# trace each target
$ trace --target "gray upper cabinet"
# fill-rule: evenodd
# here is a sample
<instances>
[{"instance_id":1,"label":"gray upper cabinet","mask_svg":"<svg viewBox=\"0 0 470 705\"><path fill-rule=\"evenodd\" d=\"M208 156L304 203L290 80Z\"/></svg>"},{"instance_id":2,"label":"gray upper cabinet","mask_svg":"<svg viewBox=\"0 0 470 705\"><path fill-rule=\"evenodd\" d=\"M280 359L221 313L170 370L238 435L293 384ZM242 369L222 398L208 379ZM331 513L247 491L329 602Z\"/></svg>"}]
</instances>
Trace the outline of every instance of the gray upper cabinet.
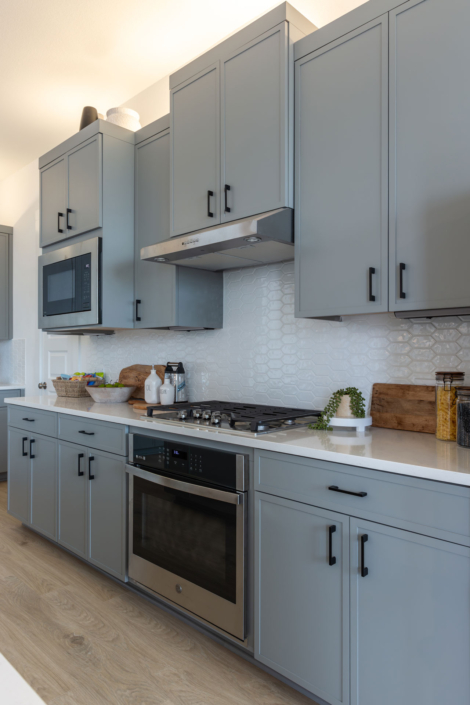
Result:
<instances>
[{"instance_id":1,"label":"gray upper cabinet","mask_svg":"<svg viewBox=\"0 0 470 705\"><path fill-rule=\"evenodd\" d=\"M223 275L219 273L155 263L141 260L140 255L142 248L170 238L170 143L169 116L165 116L151 125L147 126L136 134L135 177L135 328L170 328L174 327L203 328L221 328L223 324Z\"/></svg>"},{"instance_id":2,"label":"gray upper cabinet","mask_svg":"<svg viewBox=\"0 0 470 705\"><path fill-rule=\"evenodd\" d=\"M467 87L470 52L467 30L470 23L470 4L465 0L420 0L405 4L390 13L390 309L397 311L428 310L470 306L467 264L470 256L470 143L468 137L468 126L470 122L470 101Z\"/></svg>"},{"instance_id":3,"label":"gray upper cabinet","mask_svg":"<svg viewBox=\"0 0 470 705\"><path fill-rule=\"evenodd\" d=\"M222 62L221 87L221 124L222 164L220 198L220 209L222 222L234 220L290 205L292 193L289 176L289 26L284 22L236 51Z\"/></svg>"},{"instance_id":4,"label":"gray upper cabinet","mask_svg":"<svg viewBox=\"0 0 470 705\"><path fill-rule=\"evenodd\" d=\"M287 3L282 3L171 76L171 235L176 236L284 207L293 207L293 44L317 28Z\"/></svg>"},{"instance_id":5,"label":"gray upper cabinet","mask_svg":"<svg viewBox=\"0 0 470 705\"><path fill-rule=\"evenodd\" d=\"M101 227L102 219L102 135L98 134L90 140L67 153L67 206L68 210L66 219L67 235L74 236Z\"/></svg>"},{"instance_id":6,"label":"gray upper cabinet","mask_svg":"<svg viewBox=\"0 0 470 705\"><path fill-rule=\"evenodd\" d=\"M13 338L12 301L13 257L12 228L0 225L0 340L7 340Z\"/></svg>"},{"instance_id":7,"label":"gray upper cabinet","mask_svg":"<svg viewBox=\"0 0 470 705\"><path fill-rule=\"evenodd\" d=\"M62 156L48 165L40 171L40 245L43 247L67 237L66 219L67 197L67 170L66 157Z\"/></svg>"},{"instance_id":8,"label":"gray upper cabinet","mask_svg":"<svg viewBox=\"0 0 470 705\"><path fill-rule=\"evenodd\" d=\"M349 704L349 517L256 492L255 511L255 658L333 705Z\"/></svg>"},{"instance_id":9,"label":"gray upper cabinet","mask_svg":"<svg viewBox=\"0 0 470 705\"><path fill-rule=\"evenodd\" d=\"M295 208L296 317L335 317L344 314L377 313L388 309L388 16L386 14L298 60L295 69L296 103L295 162L296 198ZM308 45L308 37L301 45Z\"/></svg>"},{"instance_id":10,"label":"gray upper cabinet","mask_svg":"<svg viewBox=\"0 0 470 705\"><path fill-rule=\"evenodd\" d=\"M440 705L450 701L456 705L467 705L470 701L470 560L470 548L369 522L351 519L351 705ZM369 571L362 578L363 566ZM362 541L366 538L364 549L362 558Z\"/></svg>"},{"instance_id":11,"label":"gray upper cabinet","mask_svg":"<svg viewBox=\"0 0 470 705\"><path fill-rule=\"evenodd\" d=\"M171 235L177 235L211 226L220 223L219 197L220 169L219 65L217 62L170 92L171 119Z\"/></svg>"}]
</instances>

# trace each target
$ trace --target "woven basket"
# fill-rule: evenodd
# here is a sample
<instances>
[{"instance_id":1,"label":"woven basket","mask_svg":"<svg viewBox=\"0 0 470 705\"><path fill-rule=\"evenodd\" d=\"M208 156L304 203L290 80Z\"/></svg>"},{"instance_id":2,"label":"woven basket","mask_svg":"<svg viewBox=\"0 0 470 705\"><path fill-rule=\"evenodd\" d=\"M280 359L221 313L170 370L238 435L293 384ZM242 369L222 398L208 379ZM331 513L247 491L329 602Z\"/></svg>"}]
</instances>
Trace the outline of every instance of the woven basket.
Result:
<instances>
[{"instance_id":1,"label":"woven basket","mask_svg":"<svg viewBox=\"0 0 470 705\"><path fill-rule=\"evenodd\" d=\"M61 397L84 398L90 396L87 390L87 383L93 378L87 378L87 379L71 381L67 380L52 380L57 396Z\"/></svg>"}]
</instances>

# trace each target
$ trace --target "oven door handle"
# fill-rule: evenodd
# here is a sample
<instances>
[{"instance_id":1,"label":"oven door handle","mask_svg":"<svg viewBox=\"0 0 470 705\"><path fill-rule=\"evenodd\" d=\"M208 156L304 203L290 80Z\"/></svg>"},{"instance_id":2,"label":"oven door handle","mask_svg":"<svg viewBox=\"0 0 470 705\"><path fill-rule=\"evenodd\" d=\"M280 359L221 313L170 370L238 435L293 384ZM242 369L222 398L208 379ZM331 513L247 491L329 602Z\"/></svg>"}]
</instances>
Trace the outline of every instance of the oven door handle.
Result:
<instances>
[{"instance_id":1,"label":"oven door handle","mask_svg":"<svg viewBox=\"0 0 470 705\"><path fill-rule=\"evenodd\" d=\"M156 474L127 465L126 472L130 475L134 475L153 483L165 487L190 494L200 496L230 504L238 505L243 504L243 495L226 491L185 482Z\"/></svg>"}]
</instances>

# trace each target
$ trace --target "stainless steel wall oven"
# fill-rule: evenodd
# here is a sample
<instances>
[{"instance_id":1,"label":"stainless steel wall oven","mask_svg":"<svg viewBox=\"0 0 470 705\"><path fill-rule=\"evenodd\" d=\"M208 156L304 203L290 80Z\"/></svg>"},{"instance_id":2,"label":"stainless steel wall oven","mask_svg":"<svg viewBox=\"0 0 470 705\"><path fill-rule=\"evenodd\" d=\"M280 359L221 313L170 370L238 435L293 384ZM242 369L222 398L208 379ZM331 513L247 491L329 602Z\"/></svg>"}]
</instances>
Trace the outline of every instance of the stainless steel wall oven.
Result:
<instances>
[{"instance_id":1,"label":"stainless steel wall oven","mask_svg":"<svg viewBox=\"0 0 470 705\"><path fill-rule=\"evenodd\" d=\"M248 460L244 455L166 441L152 436L130 434L130 462L127 467L129 478L129 580L151 590L240 640L245 638L247 492L246 481Z\"/></svg>"}]
</instances>

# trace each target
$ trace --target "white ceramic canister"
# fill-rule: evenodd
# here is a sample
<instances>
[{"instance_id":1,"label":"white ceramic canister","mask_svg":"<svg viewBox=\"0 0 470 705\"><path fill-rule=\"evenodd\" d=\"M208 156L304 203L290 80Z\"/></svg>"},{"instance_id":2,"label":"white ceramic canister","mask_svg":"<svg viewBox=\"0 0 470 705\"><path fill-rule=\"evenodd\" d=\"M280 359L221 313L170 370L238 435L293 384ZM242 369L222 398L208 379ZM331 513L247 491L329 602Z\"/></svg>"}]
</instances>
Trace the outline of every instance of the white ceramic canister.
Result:
<instances>
[{"instance_id":1,"label":"white ceramic canister","mask_svg":"<svg viewBox=\"0 0 470 705\"><path fill-rule=\"evenodd\" d=\"M154 366L153 365L150 374L145 381L145 399L146 403L153 404L157 404L159 401L159 389L162 385L160 378L157 374Z\"/></svg>"},{"instance_id":2,"label":"white ceramic canister","mask_svg":"<svg viewBox=\"0 0 470 705\"><path fill-rule=\"evenodd\" d=\"M159 389L160 401L162 405L169 405L175 403L175 386L171 383L169 378L166 378L163 385Z\"/></svg>"},{"instance_id":3,"label":"white ceramic canister","mask_svg":"<svg viewBox=\"0 0 470 705\"><path fill-rule=\"evenodd\" d=\"M141 128L139 113L128 108L116 107L108 110L106 114L108 123L110 122L135 132Z\"/></svg>"}]
</instances>

